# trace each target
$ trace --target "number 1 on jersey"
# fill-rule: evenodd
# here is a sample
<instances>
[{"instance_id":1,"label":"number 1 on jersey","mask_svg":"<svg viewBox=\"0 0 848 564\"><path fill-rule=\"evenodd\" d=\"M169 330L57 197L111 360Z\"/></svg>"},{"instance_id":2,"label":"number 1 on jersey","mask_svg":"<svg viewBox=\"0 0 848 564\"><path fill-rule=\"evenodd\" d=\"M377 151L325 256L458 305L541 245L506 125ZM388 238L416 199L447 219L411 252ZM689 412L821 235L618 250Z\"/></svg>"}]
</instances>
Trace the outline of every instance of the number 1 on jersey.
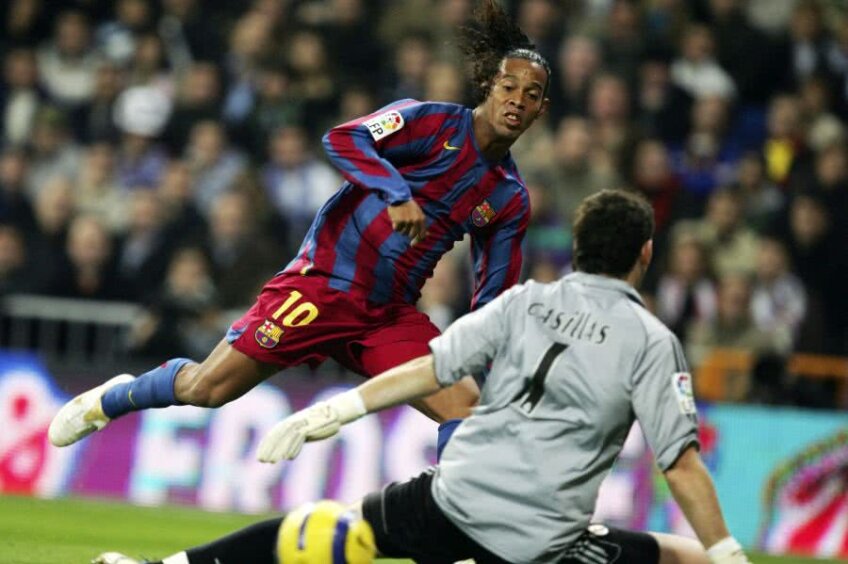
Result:
<instances>
[{"instance_id":1,"label":"number 1 on jersey","mask_svg":"<svg viewBox=\"0 0 848 564\"><path fill-rule=\"evenodd\" d=\"M517 401L523 397L519 407L523 408L527 407L528 412L532 411L536 406L540 400L544 392L544 385L548 374L556 358L568 348L567 344L555 342L545 352L533 376L522 391L517 394L513 401Z\"/></svg>"}]
</instances>

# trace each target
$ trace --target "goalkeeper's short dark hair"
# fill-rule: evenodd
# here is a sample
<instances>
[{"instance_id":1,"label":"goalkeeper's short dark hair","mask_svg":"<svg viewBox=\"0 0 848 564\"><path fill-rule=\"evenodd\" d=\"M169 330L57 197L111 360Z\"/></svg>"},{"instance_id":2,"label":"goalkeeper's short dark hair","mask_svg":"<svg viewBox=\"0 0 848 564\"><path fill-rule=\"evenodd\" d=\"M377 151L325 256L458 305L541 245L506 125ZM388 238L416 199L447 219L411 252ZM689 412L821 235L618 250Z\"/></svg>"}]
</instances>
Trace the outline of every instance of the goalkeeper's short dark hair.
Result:
<instances>
[{"instance_id":1,"label":"goalkeeper's short dark hair","mask_svg":"<svg viewBox=\"0 0 848 564\"><path fill-rule=\"evenodd\" d=\"M652 238L654 227L654 213L649 203L640 195L622 190L604 190L585 199L577 209L573 226L574 234L574 266L576 270L587 273L623 277L634 267L645 242Z\"/></svg>"}]
</instances>

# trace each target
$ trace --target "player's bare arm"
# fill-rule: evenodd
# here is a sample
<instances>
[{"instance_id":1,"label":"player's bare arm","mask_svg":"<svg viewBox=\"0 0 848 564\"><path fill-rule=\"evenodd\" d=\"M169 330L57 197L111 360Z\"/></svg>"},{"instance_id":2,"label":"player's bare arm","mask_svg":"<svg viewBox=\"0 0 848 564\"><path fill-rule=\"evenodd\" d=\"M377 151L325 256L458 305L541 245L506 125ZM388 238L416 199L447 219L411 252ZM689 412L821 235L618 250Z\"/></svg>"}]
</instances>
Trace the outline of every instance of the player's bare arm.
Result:
<instances>
[{"instance_id":1,"label":"player's bare arm","mask_svg":"<svg viewBox=\"0 0 848 564\"><path fill-rule=\"evenodd\" d=\"M731 537L723 517L713 482L695 447L689 447L680 456L673 466L664 473L667 482L675 499L704 546L708 549L707 554L711 562L718 564L742 564L748 562L739 543Z\"/></svg>"}]
</instances>

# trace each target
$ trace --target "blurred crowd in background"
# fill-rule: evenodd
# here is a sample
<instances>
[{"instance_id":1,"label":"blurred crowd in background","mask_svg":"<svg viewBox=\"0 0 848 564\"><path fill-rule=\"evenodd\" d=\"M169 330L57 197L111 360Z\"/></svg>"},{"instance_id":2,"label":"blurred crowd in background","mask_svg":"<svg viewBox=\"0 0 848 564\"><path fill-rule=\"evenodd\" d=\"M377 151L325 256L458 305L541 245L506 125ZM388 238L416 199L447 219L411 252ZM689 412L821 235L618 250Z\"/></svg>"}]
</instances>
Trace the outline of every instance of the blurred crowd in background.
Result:
<instances>
[{"instance_id":1,"label":"blurred crowd in background","mask_svg":"<svg viewBox=\"0 0 848 564\"><path fill-rule=\"evenodd\" d=\"M250 305L260 286L292 258L315 212L340 184L340 176L324 159L319 139L328 128L402 98L470 103L467 72L453 42L454 31L469 21L473 0L252 0L7 0L0 8L0 295L20 293L141 303L147 312L133 327L131 350L143 356L205 356L236 313ZM756 352L765 368L741 399L825 406L834 402L829 386L798 388L785 383L778 360L795 351L848 355L848 127L848 8L839 0L517 0L505 3L553 67L550 111L512 150L531 194L533 217L525 243L525 277L550 281L571 269L571 216L581 199L603 188L620 187L644 193L656 211L655 263L642 291L650 307L681 339L695 368L713 347L743 347ZM468 309L470 290L468 249L460 245L440 263L419 304L441 328Z\"/></svg>"}]
</instances>

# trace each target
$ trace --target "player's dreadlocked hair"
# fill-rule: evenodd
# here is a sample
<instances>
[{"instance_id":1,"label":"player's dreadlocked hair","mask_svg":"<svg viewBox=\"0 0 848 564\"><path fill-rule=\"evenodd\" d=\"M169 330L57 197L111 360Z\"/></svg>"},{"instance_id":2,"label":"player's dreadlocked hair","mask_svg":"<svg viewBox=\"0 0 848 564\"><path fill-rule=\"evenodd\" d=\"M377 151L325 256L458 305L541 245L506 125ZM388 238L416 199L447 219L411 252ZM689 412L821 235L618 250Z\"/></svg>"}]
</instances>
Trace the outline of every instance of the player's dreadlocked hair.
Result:
<instances>
[{"instance_id":1,"label":"player's dreadlocked hair","mask_svg":"<svg viewBox=\"0 0 848 564\"><path fill-rule=\"evenodd\" d=\"M494 0L482 0L475 11L472 26L460 28L459 47L472 64L472 76L477 102L481 102L487 98L490 92L492 79L497 73L504 58L519 58L528 60L543 67L548 75L544 93L546 96L550 80L551 70L547 61L535 50L535 46L510 17Z\"/></svg>"}]
</instances>

